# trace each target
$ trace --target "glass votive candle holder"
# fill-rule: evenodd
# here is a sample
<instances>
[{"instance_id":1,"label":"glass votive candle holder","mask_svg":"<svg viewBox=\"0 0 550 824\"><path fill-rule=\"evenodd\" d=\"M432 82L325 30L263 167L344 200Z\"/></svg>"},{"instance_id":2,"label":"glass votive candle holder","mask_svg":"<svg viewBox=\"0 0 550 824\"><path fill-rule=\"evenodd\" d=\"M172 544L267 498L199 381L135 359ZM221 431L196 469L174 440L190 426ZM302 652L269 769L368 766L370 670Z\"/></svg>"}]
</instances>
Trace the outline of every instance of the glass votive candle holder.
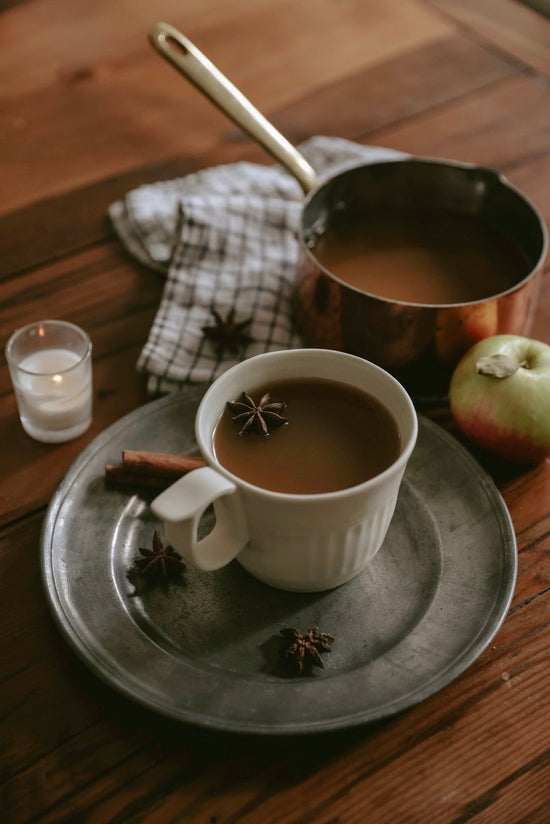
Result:
<instances>
[{"instance_id":1,"label":"glass votive candle holder","mask_svg":"<svg viewBox=\"0 0 550 824\"><path fill-rule=\"evenodd\" d=\"M92 344L87 334L76 325L61 320L45 320L30 324L14 332L8 341L5 351L23 429L35 440L46 443L60 443L76 438L89 428L92 418L92 364L91 360Z\"/></svg>"}]
</instances>

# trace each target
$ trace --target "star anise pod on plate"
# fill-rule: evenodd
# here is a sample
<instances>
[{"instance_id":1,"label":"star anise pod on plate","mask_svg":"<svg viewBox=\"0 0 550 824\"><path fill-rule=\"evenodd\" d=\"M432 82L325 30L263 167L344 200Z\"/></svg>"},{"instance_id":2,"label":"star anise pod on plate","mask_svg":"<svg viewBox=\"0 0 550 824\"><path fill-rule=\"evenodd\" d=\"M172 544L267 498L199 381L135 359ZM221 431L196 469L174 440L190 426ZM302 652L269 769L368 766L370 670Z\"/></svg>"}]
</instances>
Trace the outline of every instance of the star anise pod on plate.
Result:
<instances>
[{"instance_id":1,"label":"star anise pod on plate","mask_svg":"<svg viewBox=\"0 0 550 824\"><path fill-rule=\"evenodd\" d=\"M246 330L252 321L252 317L238 322L235 321L235 310L233 306L229 311L225 319L221 315L216 309L212 308L212 313L215 323L211 325L202 326L202 331L205 337L213 343L218 354L221 355L226 349L235 354L239 351L241 347L253 340Z\"/></svg>"},{"instance_id":2,"label":"star anise pod on plate","mask_svg":"<svg viewBox=\"0 0 550 824\"><path fill-rule=\"evenodd\" d=\"M139 547L139 551L142 557L135 560L135 566L140 570L142 574L149 578L166 578L177 575L185 570L185 565L180 556L171 545L164 546L158 531L155 530L153 535L152 548L145 548Z\"/></svg>"},{"instance_id":3,"label":"star anise pod on plate","mask_svg":"<svg viewBox=\"0 0 550 824\"><path fill-rule=\"evenodd\" d=\"M303 635L296 628L288 627L279 631L285 640L280 652L281 658L285 663L289 664L297 675L302 675L311 671L313 665L324 669L324 664L320 653L330 651L331 645L335 640L333 636L328 633L320 632L317 627L311 628Z\"/></svg>"},{"instance_id":4,"label":"star anise pod on plate","mask_svg":"<svg viewBox=\"0 0 550 824\"><path fill-rule=\"evenodd\" d=\"M252 432L265 436L269 435L271 430L289 422L281 413L286 409L286 402L271 402L269 392L265 393L257 405L250 395L244 391L238 401L228 402L228 407L232 415L232 421L242 426L238 434L242 435Z\"/></svg>"}]
</instances>

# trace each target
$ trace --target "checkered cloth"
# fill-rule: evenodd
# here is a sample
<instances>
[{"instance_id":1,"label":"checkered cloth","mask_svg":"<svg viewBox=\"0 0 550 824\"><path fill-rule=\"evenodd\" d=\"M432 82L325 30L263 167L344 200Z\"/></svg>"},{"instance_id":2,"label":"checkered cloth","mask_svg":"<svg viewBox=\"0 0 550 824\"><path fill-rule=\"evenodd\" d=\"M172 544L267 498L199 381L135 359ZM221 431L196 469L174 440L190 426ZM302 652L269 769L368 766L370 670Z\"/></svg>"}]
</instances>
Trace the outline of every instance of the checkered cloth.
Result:
<instances>
[{"instance_id":1,"label":"checkered cloth","mask_svg":"<svg viewBox=\"0 0 550 824\"><path fill-rule=\"evenodd\" d=\"M280 166L265 166L241 162L209 169L178 179L142 186L111 206L108 211L116 232L128 251L144 264L167 275L164 291L149 337L139 357L137 368L148 375L147 389L152 394L162 394L181 388L185 382L208 382L239 360L263 352L304 345L292 322L291 303L298 269L298 231L303 193L297 181ZM363 146L338 138L318 136L298 147L322 179L347 166L402 156L391 149ZM203 328L214 324L213 309L225 318L233 308L235 322L252 319L246 331L252 339L237 352L218 352L216 346L204 335Z\"/></svg>"}]
</instances>

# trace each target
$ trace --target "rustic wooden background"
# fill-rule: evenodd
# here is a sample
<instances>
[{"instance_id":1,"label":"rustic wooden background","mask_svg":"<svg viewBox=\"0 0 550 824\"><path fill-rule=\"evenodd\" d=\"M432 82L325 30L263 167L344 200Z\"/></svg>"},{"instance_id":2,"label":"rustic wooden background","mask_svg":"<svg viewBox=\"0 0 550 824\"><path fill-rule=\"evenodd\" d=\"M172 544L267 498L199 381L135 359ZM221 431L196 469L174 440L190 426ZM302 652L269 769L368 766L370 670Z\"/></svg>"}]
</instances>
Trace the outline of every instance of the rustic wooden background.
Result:
<instances>
[{"instance_id":1,"label":"rustic wooden background","mask_svg":"<svg viewBox=\"0 0 550 824\"><path fill-rule=\"evenodd\" d=\"M162 280L127 257L105 218L108 204L136 185L243 158L264 163L271 161L149 48L145 34L157 19L173 23L189 36L294 143L315 134L331 134L420 154L476 162L497 168L532 198L550 223L550 21L514 0L164 0L7 0L1 6L0 218L1 348L15 328L42 317L63 317L85 327L94 343L95 414L92 429L79 440L54 448L31 441L21 430L5 362L0 365L1 478L0 561L2 588L1 774L3 819L12 822L182 822L189 824L316 822L488 822L546 824L550 819L549 623L550 607L550 469L548 463L529 470L499 466L477 455L497 481L511 513L519 544L519 579L511 611L493 644L459 680L412 710L372 727L311 739L257 739L211 733L170 723L123 700L95 679L63 643L48 612L39 574L38 541L45 506L74 458L106 426L148 400L135 364L162 294ZM550 342L550 293L547 273L532 336ZM453 428L445 409L440 420Z\"/></svg>"}]
</instances>

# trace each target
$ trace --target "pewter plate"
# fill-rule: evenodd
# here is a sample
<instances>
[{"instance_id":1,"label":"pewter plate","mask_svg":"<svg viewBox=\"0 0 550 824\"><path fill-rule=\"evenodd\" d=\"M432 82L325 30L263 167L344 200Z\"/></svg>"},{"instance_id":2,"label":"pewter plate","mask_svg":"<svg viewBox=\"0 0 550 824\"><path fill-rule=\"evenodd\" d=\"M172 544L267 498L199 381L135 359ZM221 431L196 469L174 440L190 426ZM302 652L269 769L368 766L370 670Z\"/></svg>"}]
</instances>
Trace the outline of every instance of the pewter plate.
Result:
<instances>
[{"instance_id":1,"label":"pewter plate","mask_svg":"<svg viewBox=\"0 0 550 824\"><path fill-rule=\"evenodd\" d=\"M186 570L183 581L143 590L131 570L139 546L150 546L154 529L162 528L148 508L154 494L138 494L127 488L105 488L104 466L119 461L123 449L143 449L176 453L196 452L193 420L204 389L204 385L151 403L121 419L93 441L71 467L49 505L41 536L42 573L52 610L70 644L96 674L128 697L170 717L210 728L253 733L295 734L340 729L380 719L414 705L449 684L476 659L497 633L509 607L516 579L516 540L508 513L496 486L470 455L452 436L422 417L418 441L406 472L394 517L382 548L363 573L343 586L325 593L303 594L280 592L255 580L235 562L215 573ZM278 668L279 630L290 625L304 631L313 625L336 636L331 652L324 654L325 666L306 678L285 677Z\"/></svg>"}]
</instances>

